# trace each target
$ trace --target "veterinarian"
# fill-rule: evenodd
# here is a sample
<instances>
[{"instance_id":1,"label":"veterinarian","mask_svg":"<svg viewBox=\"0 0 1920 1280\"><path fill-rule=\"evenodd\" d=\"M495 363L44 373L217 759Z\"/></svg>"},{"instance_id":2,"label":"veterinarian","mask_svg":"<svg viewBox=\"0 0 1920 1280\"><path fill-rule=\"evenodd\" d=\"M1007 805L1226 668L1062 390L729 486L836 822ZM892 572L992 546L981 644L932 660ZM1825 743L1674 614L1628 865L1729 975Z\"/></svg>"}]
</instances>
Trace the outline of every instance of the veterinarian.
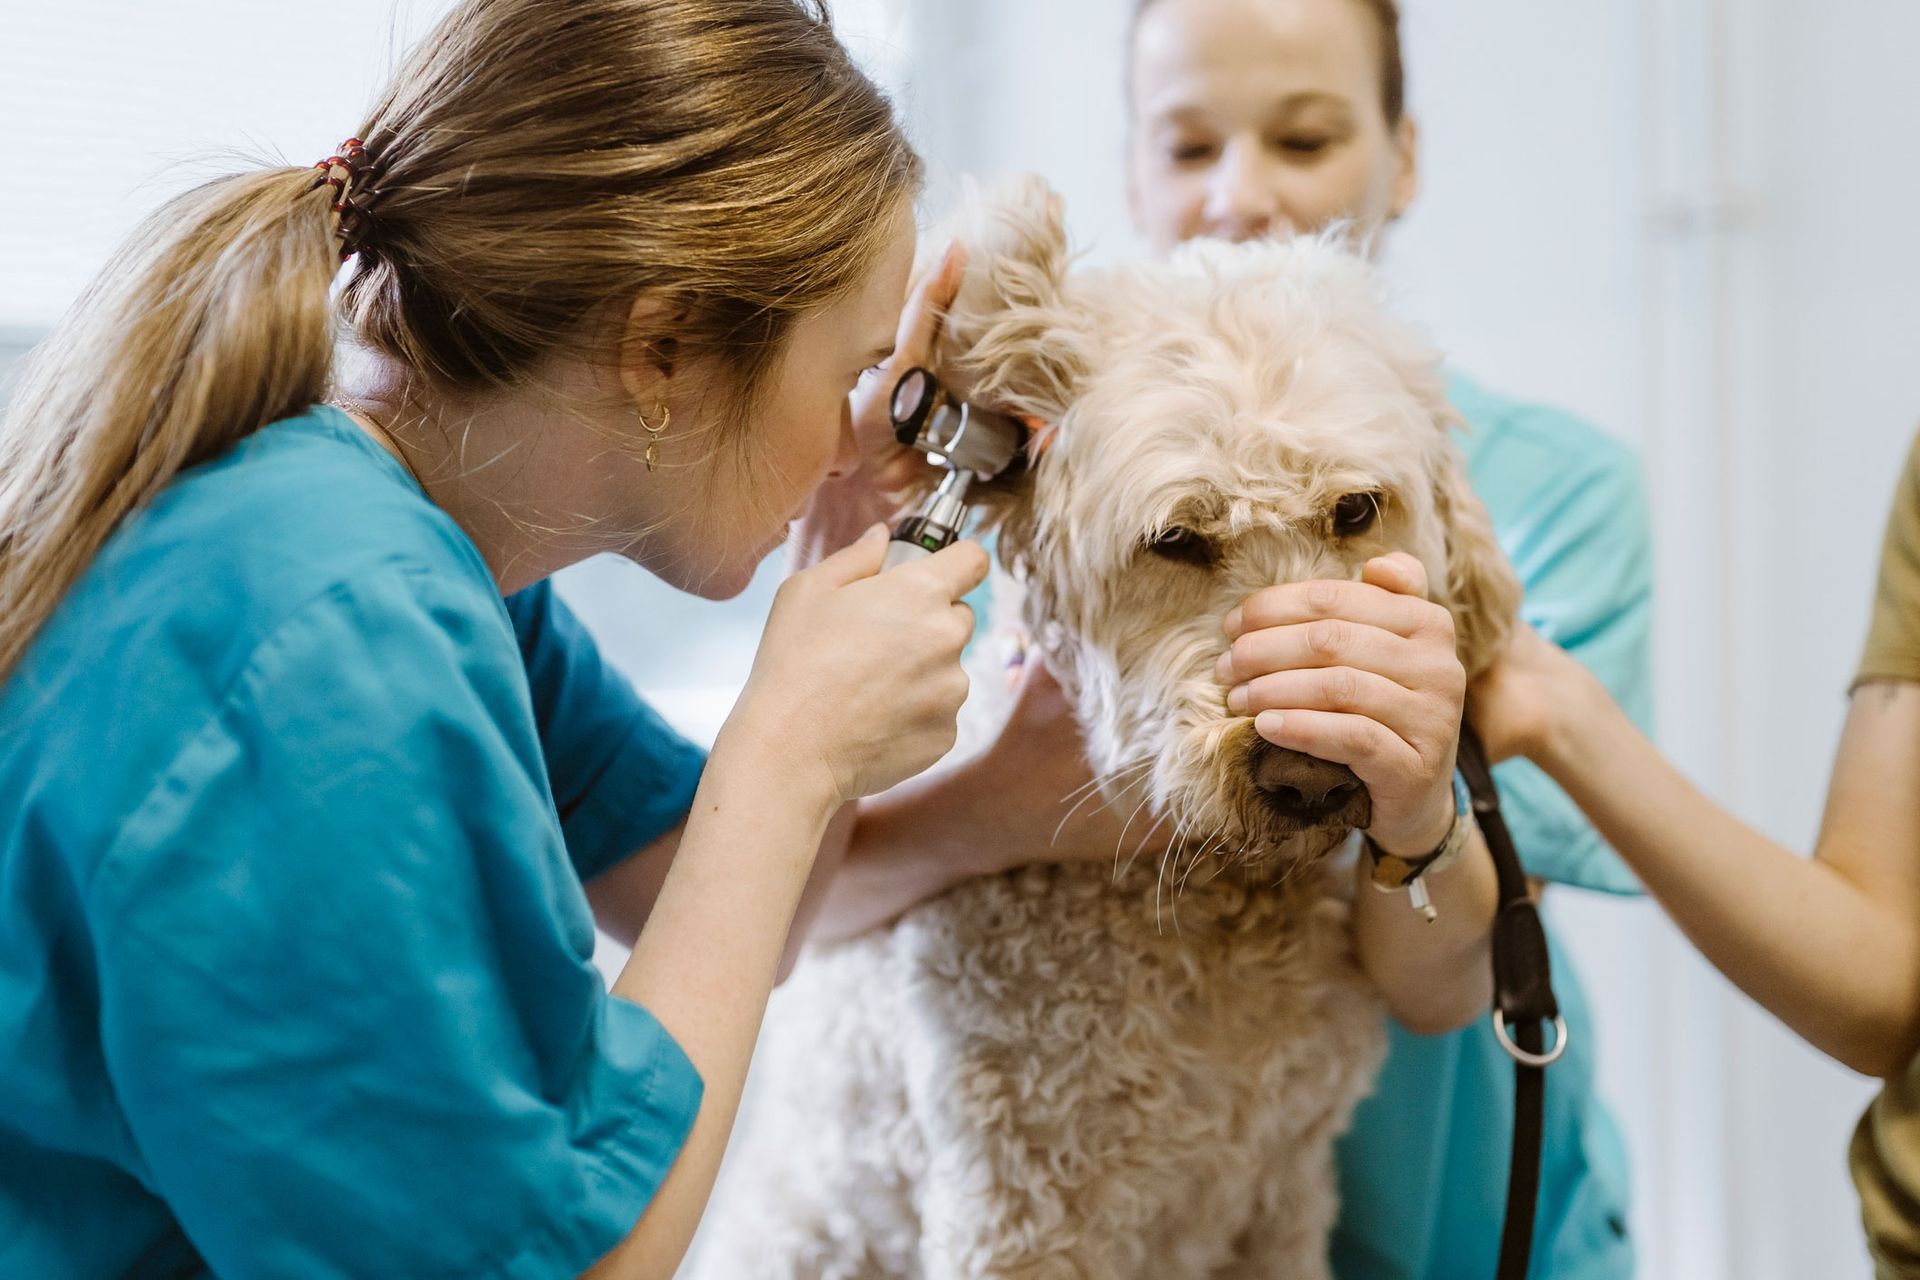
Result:
<instances>
[{"instance_id":1,"label":"veterinarian","mask_svg":"<svg viewBox=\"0 0 1920 1280\"><path fill-rule=\"evenodd\" d=\"M1861 1073L1886 1078L1885 1087L1856 1128L1848 1156L1878 1277L1920 1278L1920 940L1920 443L1916 441L1899 481L1885 534L1866 650L1857 669L1813 859L1798 857L1715 806L1663 758L1590 671L1531 632L1516 636L1512 650L1476 687L1477 718L1493 736L1488 750L1526 755L1566 789L1703 954L1733 982L1816 1048Z\"/></svg>"},{"instance_id":2,"label":"veterinarian","mask_svg":"<svg viewBox=\"0 0 1920 1280\"><path fill-rule=\"evenodd\" d=\"M889 435L882 370L923 360L958 261L925 276L904 313L920 167L883 98L851 64L820 14L790 0L468 0L412 54L352 142L317 165L246 172L188 192L142 225L40 351L0 432L0 1204L0 1275L657 1276L672 1274L710 1190L782 947L852 840L865 867L939 858L907 793L857 836L848 802L914 774L949 747L965 681L957 662L986 560L970 542L876 579L885 541L859 524L883 509L856 439ZM613 550L699 595L733 595L801 513L800 539L820 555L780 591L748 684L709 757L673 735L606 664L544 579L595 551ZM636 947L610 998L591 962L594 918ZM1018 756L989 756L971 773L976 796L1003 793ZM334 369L334 322L352 331L354 357Z\"/></svg>"},{"instance_id":3,"label":"veterinarian","mask_svg":"<svg viewBox=\"0 0 1920 1280\"><path fill-rule=\"evenodd\" d=\"M1374 237L1408 210L1419 189L1418 129L1406 110L1397 11L1392 0L1141 0L1129 49L1129 199L1137 225L1159 250L1199 235L1241 239L1319 229L1341 219ZM1463 860L1433 878L1434 925L1408 910L1407 895L1373 893L1371 860L1363 856L1355 902L1360 957L1398 1015L1386 1068L1339 1147L1342 1208L1331 1251L1336 1273L1351 1280L1419 1280L1493 1274L1506 1187L1513 1067L1488 1025L1487 857L1477 837ZM1417 858L1439 848L1453 822L1453 727L1434 728L1435 706L1458 709L1447 681L1451 634L1419 597L1425 586L1405 562L1374 564L1365 583L1299 585L1262 591L1228 624L1235 643L1220 672L1232 699L1274 743L1350 764L1388 809L1371 834L1385 853ZM1650 541L1638 465L1629 450L1565 413L1504 398L1455 372L1449 396L1469 425L1460 437L1474 484L1525 587L1524 617L1586 664L1631 716L1645 720L1649 704ZM1616 1129L1593 1093L1593 1026L1567 956L1556 950L1552 963L1573 1047L1547 1075L1544 1158L1534 1274L1594 1280L1631 1274L1626 1165ZM1519 851L1538 880L1630 893L1635 885L1563 793L1525 762L1498 775Z\"/></svg>"}]
</instances>

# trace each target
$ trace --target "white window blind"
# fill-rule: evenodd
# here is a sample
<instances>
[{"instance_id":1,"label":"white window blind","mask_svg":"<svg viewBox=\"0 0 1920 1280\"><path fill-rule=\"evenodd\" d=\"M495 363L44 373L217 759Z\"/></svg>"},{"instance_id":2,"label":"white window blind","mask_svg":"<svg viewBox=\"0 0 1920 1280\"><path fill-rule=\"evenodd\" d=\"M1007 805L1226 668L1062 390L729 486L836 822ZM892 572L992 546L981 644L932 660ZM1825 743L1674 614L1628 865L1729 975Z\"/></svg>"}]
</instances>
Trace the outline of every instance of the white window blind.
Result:
<instances>
[{"instance_id":1,"label":"white window blind","mask_svg":"<svg viewBox=\"0 0 1920 1280\"><path fill-rule=\"evenodd\" d=\"M441 0L335 0L321 7L210 0L158 5L130 0L5 1L0 27L0 118L8 121L11 196L0 204L0 325L17 333L43 330L63 311L133 225L158 203L192 185L267 155L302 164L322 158L355 127L378 85L408 43L446 10Z\"/></svg>"}]
</instances>

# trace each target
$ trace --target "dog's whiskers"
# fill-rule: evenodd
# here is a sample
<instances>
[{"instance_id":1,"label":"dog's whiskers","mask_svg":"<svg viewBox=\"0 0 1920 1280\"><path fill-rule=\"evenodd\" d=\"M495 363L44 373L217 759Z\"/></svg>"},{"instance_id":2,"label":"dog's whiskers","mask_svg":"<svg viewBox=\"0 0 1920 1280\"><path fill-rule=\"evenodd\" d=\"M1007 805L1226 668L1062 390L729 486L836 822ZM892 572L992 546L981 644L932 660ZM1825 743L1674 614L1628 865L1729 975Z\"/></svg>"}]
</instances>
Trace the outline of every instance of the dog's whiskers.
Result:
<instances>
[{"instance_id":1,"label":"dog's whiskers","mask_svg":"<svg viewBox=\"0 0 1920 1280\"><path fill-rule=\"evenodd\" d=\"M1120 851L1132 823L1152 799L1151 778L1144 776L1128 786L1144 785L1148 787L1141 799L1128 816L1117 839L1114 854L1115 864L1114 879L1116 883L1131 865L1155 830L1166 820L1164 815L1157 817L1147 830L1123 867L1119 860Z\"/></svg>"},{"instance_id":2,"label":"dog's whiskers","mask_svg":"<svg viewBox=\"0 0 1920 1280\"><path fill-rule=\"evenodd\" d=\"M1123 766L1109 774L1096 774L1087 781L1074 788L1061 798L1063 803L1099 788L1103 783L1111 784L1130 774L1150 768L1153 763L1152 759L1145 759Z\"/></svg>"},{"instance_id":3,"label":"dog's whiskers","mask_svg":"<svg viewBox=\"0 0 1920 1280\"><path fill-rule=\"evenodd\" d=\"M1223 874L1231 863L1231 859L1227 857L1220 857L1215 860L1214 868L1207 880L1202 882L1202 889ZM1221 847L1224 848L1224 840Z\"/></svg>"},{"instance_id":4,"label":"dog's whiskers","mask_svg":"<svg viewBox=\"0 0 1920 1280\"><path fill-rule=\"evenodd\" d=\"M1225 848L1228 841L1221 835L1204 842L1188 864L1185 871L1181 876L1175 890L1176 904L1178 895L1184 892L1188 881L1196 868L1215 853Z\"/></svg>"},{"instance_id":5,"label":"dog's whiskers","mask_svg":"<svg viewBox=\"0 0 1920 1280\"><path fill-rule=\"evenodd\" d=\"M1171 890L1172 915L1174 920L1176 935L1179 935L1178 906L1180 897L1184 892L1194 869L1209 857L1213 850L1219 846L1216 838L1210 837L1201 841L1198 846L1189 850L1186 856L1185 869L1180 872L1176 881Z\"/></svg>"},{"instance_id":6,"label":"dog's whiskers","mask_svg":"<svg viewBox=\"0 0 1920 1280\"><path fill-rule=\"evenodd\" d=\"M1160 916L1160 901L1161 891L1165 883L1167 870L1170 862L1176 863L1186 846L1186 842L1191 836L1191 818L1182 818L1174 833L1173 847L1161 858L1156 882L1155 899L1156 933L1162 931ZM1177 917L1175 922L1177 934Z\"/></svg>"},{"instance_id":7,"label":"dog's whiskers","mask_svg":"<svg viewBox=\"0 0 1920 1280\"><path fill-rule=\"evenodd\" d=\"M1173 882L1169 890L1169 912L1173 925L1174 932L1177 938L1182 936L1178 915L1179 896L1183 873L1179 870L1181 859L1185 857L1187 851L1184 844L1180 853L1173 861L1174 871Z\"/></svg>"},{"instance_id":8,"label":"dog's whiskers","mask_svg":"<svg viewBox=\"0 0 1920 1280\"><path fill-rule=\"evenodd\" d=\"M1224 846L1224 838L1213 837L1203 841L1199 847L1193 851L1187 862L1185 870L1179 874L1171 896L1171 913L1174 923L1176 937L1180 935L1178 916L1178 902L1194 869L1209 857L1216 850Z\"/></svg>"},{"instance_id":9,"label":"dog's whiskers","mask_svg":"<svg viewBox=\"0 0 1920 1280\"><path fill-rule=\"evenodd\" d=\"M1049 841L1050 848L1057 844L1060 835L1075 813L1090 800L1098 796L1101 785L1112 786L1131 772L1142 772L1150 767L1152 761L1143 761L1104 777L1096 777L1064 796L1061 803L1066 803L1075 793L1083 793L1062 818ZM1121 796L1136 783L1138 779L1128 783L1115 796Z\"/></svg>"},{"instance_id":10,"label":"dog's whiskers","mask_svg":"<svg viewBox=\"0 0 1920 1280\"><path fill-rule=\"evenodd\" d=\"M1124 864L1117 867L1113 877L1116 884L1129 870L1155 832L1161 828L1167 820L1164 815L1156 818L1143 834Z\"/></svg>"}]
</instances>

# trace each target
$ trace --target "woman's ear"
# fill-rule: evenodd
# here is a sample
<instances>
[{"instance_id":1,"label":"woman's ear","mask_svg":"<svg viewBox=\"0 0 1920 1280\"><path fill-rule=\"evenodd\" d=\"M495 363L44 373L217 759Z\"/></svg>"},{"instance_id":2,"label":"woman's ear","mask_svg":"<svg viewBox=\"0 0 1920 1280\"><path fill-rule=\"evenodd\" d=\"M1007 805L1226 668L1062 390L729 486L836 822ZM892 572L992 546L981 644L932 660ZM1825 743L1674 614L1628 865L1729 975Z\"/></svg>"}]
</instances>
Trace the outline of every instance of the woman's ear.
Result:
<instances>
[{"instance_id":1,"label":"woman's ear","mask_svg":"<svg viewBox=\"0 0 1920 1280\"><path fill-rule=\"evenodd\" d=\"M1418 126L1411 114L1403 113L1394 130L1393 145L1396 166L1389 211L1389 221L1396 221L1405 215L1417 197L1420 189L1420 162Z\"/></svg>"},{"instance_id":2,"label":"woman's ear","mask_svg":"<svg viewBox=\"0 0 1920 1280\"><path fill-rule=\"evenodd\" d=\"M664 384L673 378L679 359L679 346L676 334L687 318L686 310L655 294L643 292L634 297L620 323L617 351L617 362L622 385L634 403L650 413L654 404L666 394Z\"/></svg>"},{"instance_id":3,"label":"woman's ear","mask_svg":"<svg viewBox=\"0 0 1920 1280\"><path fill-rule=\"evenodd\" d=\"M1444 532L1446 563L1443 603L1455 617L1458 654L1470 680L1482 674L1503 652L1516 621L1522 594L1521 586L1494 533L1485 506L1469 486L1461 453L1447 441L1435 478L1435 509Z\"/></svg>"}]
</instances>

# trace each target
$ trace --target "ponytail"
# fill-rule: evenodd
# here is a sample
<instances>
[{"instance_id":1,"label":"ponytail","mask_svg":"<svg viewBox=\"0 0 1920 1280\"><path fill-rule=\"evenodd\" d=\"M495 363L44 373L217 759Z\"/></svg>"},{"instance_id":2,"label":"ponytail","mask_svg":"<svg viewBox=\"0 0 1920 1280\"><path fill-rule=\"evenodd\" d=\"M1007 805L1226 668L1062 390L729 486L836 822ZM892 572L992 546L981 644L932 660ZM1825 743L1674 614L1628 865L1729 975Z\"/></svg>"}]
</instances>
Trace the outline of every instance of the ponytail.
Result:
<instances>
[{"instance_id":1,"label":"ponytail","mask_svg":"<svg viewBox=\"0 0 1920 1280\"><path fill-rule=\"evenodd\" d=\"M213 457L269 422L299 413L324 397L332 364L328 291L339 262L333 189L311 168L285 168L223 178L178 196L143 222L31 358L18 395L0 426L0 682L9 676L54 609L120 522L153 498L182 470Z\"/></svg>"}]
</instances>

